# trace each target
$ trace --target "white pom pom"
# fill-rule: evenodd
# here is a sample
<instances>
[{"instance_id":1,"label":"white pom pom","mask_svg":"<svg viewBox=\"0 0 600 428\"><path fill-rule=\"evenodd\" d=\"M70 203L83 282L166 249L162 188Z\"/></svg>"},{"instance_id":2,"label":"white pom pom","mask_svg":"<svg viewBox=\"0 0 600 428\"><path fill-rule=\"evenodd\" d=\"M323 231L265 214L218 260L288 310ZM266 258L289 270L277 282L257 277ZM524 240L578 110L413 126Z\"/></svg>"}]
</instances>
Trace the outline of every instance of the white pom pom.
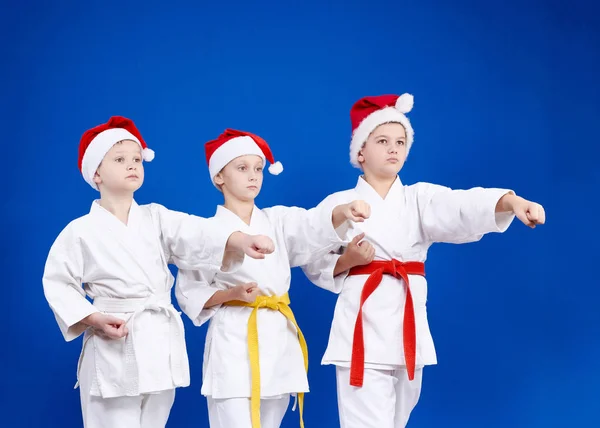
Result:
<instances>
[{"instance_id":1,"label":"white pom pom","mask_svg":"<svg viewBox=\"0 0 600 428\"><path fill-rule=\"evenodd\" d=\"M155 155L155 153L152 149L146 148L142 150L142 156L144 161L150 162L154 159Z\"/></svg>"},{"instance_id":2,"label":"white pom pom","mask_svg":"<svg viewBox=\"0 0 600 428\"><path fill-rule=\"evenodd\" d=\"M413 95L406 93L405 93L398 98L395 105L396 109L400 111L402 113L407 113L411 111L413 107L414 103L414 99Z\"/></svg>"},{"instance_id":3,"label":"white pom pom","mask_svg":"<svg viewBox=\"0 0 600 428\"><path fill-rule=\"evenodd\" d=\"M269 172L273 175L278 175L283 171L283 167L281 163L278 161L269 166L268 168Z\"/></svg>"}]
</instances>

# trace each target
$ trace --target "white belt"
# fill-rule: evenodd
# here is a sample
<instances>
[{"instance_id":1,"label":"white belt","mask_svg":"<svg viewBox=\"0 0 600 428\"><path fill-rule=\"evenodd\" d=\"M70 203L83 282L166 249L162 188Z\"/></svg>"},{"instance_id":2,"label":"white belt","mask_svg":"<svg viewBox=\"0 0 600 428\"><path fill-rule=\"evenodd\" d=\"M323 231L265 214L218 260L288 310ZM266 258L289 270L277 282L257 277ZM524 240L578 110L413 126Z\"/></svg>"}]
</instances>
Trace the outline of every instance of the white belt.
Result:
<instances>
[{"instance_id":1,"label":"white belt","mask_svg":"<svg viewBox=\"0 0 600 428\"><path fill-rule=\"evenodd\" d=\"M125 339L125 382L124 395L131 396L139 395L139 374L137 361L135 353L135 346L134 327L137 316L145 311L162 312L169 318L169 325L171 333L170 348L170 363L174 386L184 386L189 380L184 332L184 327L179 312L172 306L170 293L161 293L142 298L120 298L98 297L94 299L93 304L99 311L110 313L133 313L126 324L129 331ZM89 337L94 336L92 331Z\"/></svg>"}]
</instances>

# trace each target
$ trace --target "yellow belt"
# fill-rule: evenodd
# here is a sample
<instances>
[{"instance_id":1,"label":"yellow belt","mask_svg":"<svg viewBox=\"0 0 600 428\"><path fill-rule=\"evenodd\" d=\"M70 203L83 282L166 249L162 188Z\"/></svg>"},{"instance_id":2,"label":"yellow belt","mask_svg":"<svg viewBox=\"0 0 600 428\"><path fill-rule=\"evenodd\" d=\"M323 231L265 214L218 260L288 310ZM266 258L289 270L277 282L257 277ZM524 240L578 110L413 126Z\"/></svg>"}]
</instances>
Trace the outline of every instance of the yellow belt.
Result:
<instances>
[{"instance_id":1,"label":"yellow belt","mask_svg":"<svg viewBox=\"0 0 600 428\"><path fill-rule=\"evenodd\" d=\"M258 296L254 302L230 301L223 304L230 306L237 306L252 307L253 309L248 321L248 345L251 373L251 410L252 428L261 428L260 417L260 401L261 397L260 384L259 347L258 340L257 311L261 308L265 308L278 311L288 319L295 327L297 331L301 349L303 354L305 369L308 373L308 353L306 341L296 321L293 313L289 305L290 303L289 295L287 293L282 296ZM303 411L304 393L298 392L298 398L300 422L300 427L304 428L303 417Z\"/></svg>"}]
</instances>

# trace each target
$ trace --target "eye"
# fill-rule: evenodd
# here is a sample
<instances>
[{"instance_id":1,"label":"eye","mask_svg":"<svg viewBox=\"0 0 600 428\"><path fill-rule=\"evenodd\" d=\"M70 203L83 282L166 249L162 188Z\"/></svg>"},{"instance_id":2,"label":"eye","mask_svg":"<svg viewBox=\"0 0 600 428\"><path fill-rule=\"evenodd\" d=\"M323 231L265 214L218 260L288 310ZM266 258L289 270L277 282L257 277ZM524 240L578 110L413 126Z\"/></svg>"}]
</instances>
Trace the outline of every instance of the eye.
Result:
<instances>
[{"instance_id":1,"label":"eye","mask_svg":"<svg viewBox=\"0 0 600 428\"><path fill-rule=\"evenodd\" d=\"M114 160L119 163L120 163L124 162L124 158L122 157L118 157Z\"/></svg>"},{"instance_id":2,"label":"eye","mask_svg":"<svg viewBox=\"0 0 600 428\"><path fill-rule=\"evenodd\" d=\"M256 170L257 172L261 172L263 171L263 167L261 166L262 167L257 167Z\"/></svg>"},{"instance_id":3,"label":"eye","mask_svg":"<svg viewBox=\"0 0 600 428\"><path fill-rule=\"evenodd\" d=\"M405 144L406 143L402 140L398 140L397 143L399 145L404 146Z\"/></svg>"},{"instance_id":4,"label":"eye","mask_svg":"<svg viewBox=\"0 0 600 428\"><path fill-rule=\"evenodd\" d=\"M242 165L238 167L239 172L240 171L244 171L246 170L246 166L244 165Z\"/></svg>"},{"instance_id":5,"label":"eye","mask_svg":"<svg viewBox=\"0 0 600 428\"><path fill-rule=\"evenodd\" d=\"M387 142L388 141L384 138L377 140L377 144L386 144Z\"/></svg>"},{"instance_id":6,"label":"eye","mask_svg":"<svg viewBox=\"0 0 600 428\"><path fill-rule=\"evenodd\" d=\"M134 161L137 163L139 163L143 160L139 157L135 157L137 158L134 158Z\"/></svg>"}]
</instances>

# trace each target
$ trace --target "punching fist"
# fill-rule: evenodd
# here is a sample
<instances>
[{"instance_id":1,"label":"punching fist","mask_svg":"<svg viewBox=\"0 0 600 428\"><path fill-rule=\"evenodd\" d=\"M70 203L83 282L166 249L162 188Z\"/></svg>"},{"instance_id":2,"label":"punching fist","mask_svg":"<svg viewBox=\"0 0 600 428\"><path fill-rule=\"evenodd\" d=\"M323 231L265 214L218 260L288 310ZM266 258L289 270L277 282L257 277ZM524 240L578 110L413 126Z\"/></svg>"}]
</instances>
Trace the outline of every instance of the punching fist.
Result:
<instances>
[{"instance_id":1,"label":"punching fist","mask_svg":"<svg viewBox=\"0 0 600 428\"><path fill-rule=\"evenodd\" d=\"M351 221L358 222L362 222L370 217L371 210L370 206L367 202L360 200L357 200L345 205L344 213L346 219Z\"/></svg>"},{"instance_id":2,"label":"punching fist","mask_svg":"<svg viewBox=\"0 0 600 428\"><path fill-rule=\"evenodd\" d=\"M538 225L544 224L546 217L543 206L535 202L530 201L511 193L503 196L499 201L496 208L496 212L513 212L517 218L529 227L534 228Z\"/></svg>"},{"instance_id":3,"label":"punching fist","mask_svg":"<svg viewBox=\"0 0 600 428\"><path fill-rule=\"evenodd\" d=\"M333 227L336 229L347 220L355 222L362 222L370 217L371 211L370 206L367 202L360 200L356 200L347 204L342 204L335 207L332 213L332 219Z\"/></svg>"},{"instance_id":4,"label":"punching fist","mask_svg":"<svg viewBox=\"0 0 600 428\"><path fill-rule=\"evenodd\" d=\"M274 252L274 243L268 236L260 235L249 235L238 231L233 233L227 242L226 251L238 251L242 252L250 257L257 259L264 259L265 255Z\"/></svg>"}]
</instances>

